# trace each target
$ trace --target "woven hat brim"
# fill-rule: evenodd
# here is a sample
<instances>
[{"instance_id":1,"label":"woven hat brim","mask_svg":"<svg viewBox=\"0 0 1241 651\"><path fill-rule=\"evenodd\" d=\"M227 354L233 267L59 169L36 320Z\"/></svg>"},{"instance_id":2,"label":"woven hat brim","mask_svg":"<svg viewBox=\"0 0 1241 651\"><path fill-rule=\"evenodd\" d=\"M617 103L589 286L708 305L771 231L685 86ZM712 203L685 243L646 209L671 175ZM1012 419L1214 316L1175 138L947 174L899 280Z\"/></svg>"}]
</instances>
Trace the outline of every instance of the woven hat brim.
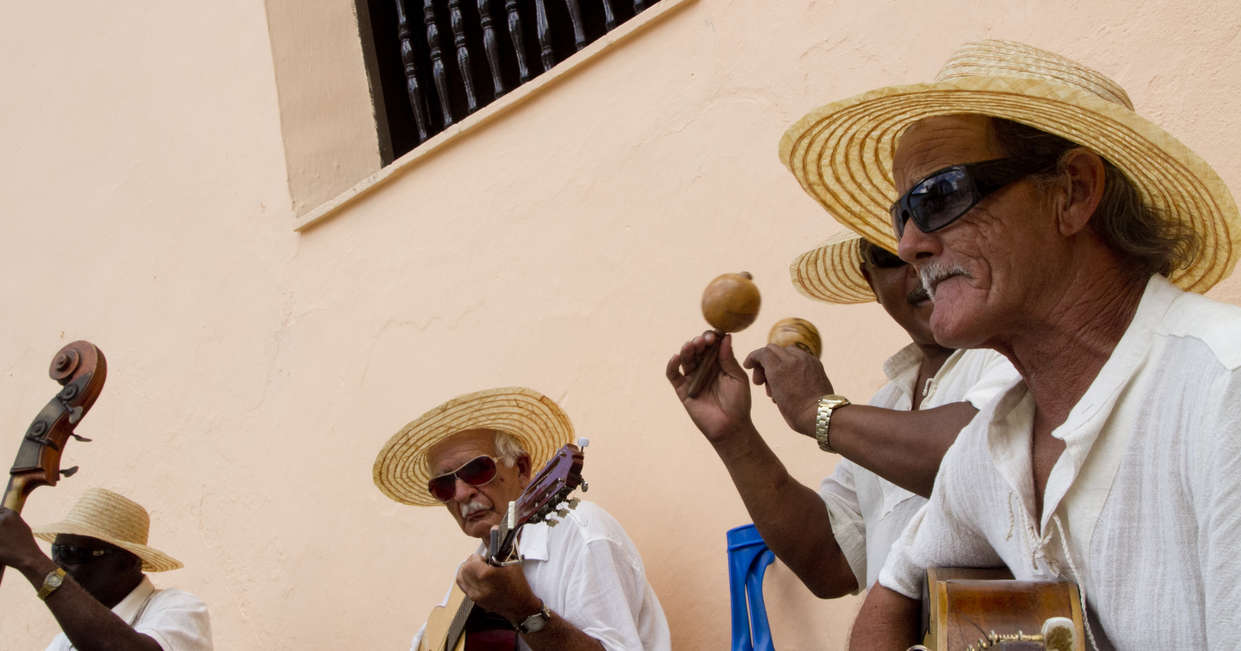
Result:
<instances>
[{"instance_id":1,"label":"woven hat brim","mask_svg":"<svg viewBox=\"0 0 1241 651\"><path fill-rule=\"evenodd\" d=\"M1231 273L1241 246L1241 218L1229 189L1209 165L1166 131L1130 110L1073 87L1036 79L997 77L968 77L930 83L883 88L820 107L788 128L780 142L780 157L808 194L815 198L833 217L872 242L895 251L897 245L889 220L889 209L896 196L891 169L897 137L911 124L926 117L969 113L1009 119L1069 139L1100 154L1124 172L1149 204L1196 230L1203 245L1196 260L1169 275L1172 282L1189 291L1204 292Z\"/></svg>"},{"instance_id":2,"label":"woven hat brim","mask_svg":"<svg viewBox=\"0 0 1241 651\"><path fill-rule=\"evenodd\" d=\"M812 250L799 255L790 265L791 281L800 293L814 299L836 304L854 304L874 302L875 296L861 271L860 237L851 236L844 239L838 237L829 240Z\"/></svg>"},{"instance_id":3,"label":"woven hat brim","mask_svg":"<svg viewBox=\"0 0 1241 651\"><path fill-rule=\"evenodd\" d=\"M563 446L573 440L573 429L569 419L555 402L535 391L520 387L507 387L477 392L457 397L429 411L407 425L389 439L378 454L372 469L373 481L383 494L400 503L419 506L436 506L442 504L428 492L427 483L431 477L425 454L431 447L458 432L476 429L487 429L503 431L515 437L530 455L533 469L537 471Z\"/></svg>"},{"instance_id":4,"label":"woven hat brim","mask_svg":"<svg viewBox=\"0 0 1241 651\"><path fill-rule=\"evenodd\" d=\"M82 523L63 521L34 528L33 532L36 537L50 543L59 534L69 534L96 538L121 548L139 557L142 561L142 570L149 572L160 572L183 568L183 563L158 549L112 537L96 528Z\"/></svg>"}]
</instances>

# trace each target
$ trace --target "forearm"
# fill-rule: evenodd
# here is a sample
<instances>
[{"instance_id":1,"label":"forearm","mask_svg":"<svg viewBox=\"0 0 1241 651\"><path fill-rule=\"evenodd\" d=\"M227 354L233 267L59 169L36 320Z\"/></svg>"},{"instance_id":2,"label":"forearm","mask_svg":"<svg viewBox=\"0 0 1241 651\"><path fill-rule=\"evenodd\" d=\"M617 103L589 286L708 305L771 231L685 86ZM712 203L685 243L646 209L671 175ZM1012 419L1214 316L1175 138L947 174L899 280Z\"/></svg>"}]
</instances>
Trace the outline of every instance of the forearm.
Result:
<instances>
[{"instance_id":1,"label":"forearm","mask_svg":"<svg viewBox=\"0 0 1241 651\"><path fill-rule=\"evenodd\" d=\"M929 496L942 458L960 431L977 412L968 402L960 402L926 410L902 411L855 404L835 410L830 421L831 446L843 456L899 486L924 497Z\"/></svg>"},{"instance_id":2,"label":"forearm","mask_svg":"<svg viewBox=\"0 0 1241 651\"><path fill-rule=\"evenodd\" d=\"M48 596L45 602L63 631L75 648L81 651L160 651L159 645L150 637L136 632L109 609L99 602L70 577L66 576L61 587ZM42 586L44 577L57 566L49 557L41 556L19 568L28 581L37 589Z\"/></svg>"},{"instance_id":3,"label":"forearm","mask_svg":"<svg viewBox=\"0 0 1241 651\"><path fill-rule=\"evenodd\" d=\"M755 429L751 428L714 444L756 527L769 547L781 561L791 569L813 593L822 598L842 596L857 589L857 581L835 538L825 504L817 492L794 479Z\"/></svg>"},{"instance_id":4,"label":"forearm","mask_svg":"<svg viewBox=\"0 0 1241 651\"><path fill-rule=\"evenodd\" d=\"M532 650L539 651L545 650L552 651L556 650L577 651L597 651L604 648L599 641L589 636L555 612L550 610L551 616L544 628L537 632L524 634L521 637Z\"/></svg>"},{"instance_id":5,"label":"forearm","mask_svg":"<svg viewBox=\"0 0 1241 651\"><path fill-rule=\"evenodd\" d=\"M870 590L854 624L850 637L850 649L854 651L874 651L895 650L904 651L911 645L916 644L919 633L920 603L906 597L879 584L875 584Z\"/></svg>"}]
</instances>

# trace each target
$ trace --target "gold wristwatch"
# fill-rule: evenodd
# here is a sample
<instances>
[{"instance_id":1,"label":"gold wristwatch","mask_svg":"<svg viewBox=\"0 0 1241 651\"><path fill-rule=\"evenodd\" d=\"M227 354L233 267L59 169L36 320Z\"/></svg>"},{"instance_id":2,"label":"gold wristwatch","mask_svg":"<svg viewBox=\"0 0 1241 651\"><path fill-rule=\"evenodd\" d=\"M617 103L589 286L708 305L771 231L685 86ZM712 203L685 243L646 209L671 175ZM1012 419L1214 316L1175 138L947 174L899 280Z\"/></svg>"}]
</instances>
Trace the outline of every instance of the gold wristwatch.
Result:
<instances>
[{"instance_id":1,"label":"gold wristwatch","mask_svg":"<svg viewBox=\"0 0 1241 651\"><path fill-rule=\"evenodd\" d=\"M526 618L520 623L516 627L519 633L523 634L534 633L542 630L546 625L550 619L550 612L544 603L540 610Z\"/></svg>"},{"instance_id":2,"label":"gold wristwatch","mask_svg":"<svg viewBox=\"0 0 1241 651\"><path fill-rule=\"evenodd\" d=\"M42 584L37 593L37 595L41 600L45 600L53 593L63 585L66 574L65 570L59 567L57 567L45 576Z\"/></svg>"},{"instance_id":3,"label":"gold wristwatch","mask_svg":"<svg viewBox=\"0 0 1241 651\"><path fill-rule=\"evenodd\" d=\"M816 415L815 437L821 450L832 453L836 452L831 446L829 429L831 416L835 409L852 403L843 396L836 394L828 394L819 399Z\"/></svg>"}]
</instances>

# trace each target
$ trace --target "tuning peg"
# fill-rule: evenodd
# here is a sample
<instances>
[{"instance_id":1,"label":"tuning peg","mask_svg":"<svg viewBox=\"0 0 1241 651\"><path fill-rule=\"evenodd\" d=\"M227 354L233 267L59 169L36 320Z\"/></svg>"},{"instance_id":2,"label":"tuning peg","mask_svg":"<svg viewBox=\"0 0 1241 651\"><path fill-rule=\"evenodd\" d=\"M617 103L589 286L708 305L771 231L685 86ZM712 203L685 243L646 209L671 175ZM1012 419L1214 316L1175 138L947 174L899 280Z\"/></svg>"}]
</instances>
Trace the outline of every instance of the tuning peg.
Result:
<instances>
[{"instance_id":1,"label":"tuning peg","mask_svg":"<svg viewBox=\"0 0 1241 651\"><path fill-rule=\"evenodd\" d=\"M568 500L567 503L569 509L576 509L580 503L580 499L575 497Z\"/></svg>"},{"instance_id":2,"label":"tuning peg","mask_svg":"<svg viewBox=\"0 0 1241 651\"><path fill-rule=\"evenodd\" d=\"M70 435L76 440L84 443L93 441L93 439L82 436L74 432L71 432Z\"/></svg>"},{"instance_id":3,"label":"tuning peg","mask_svg":"<svg viewBox=\"0 0 1241 651\"><path fill-rule=\"evenodd\" d=\"M558 520L550 519L546 519L545 522L548 527L552 527L556 526L559 522Z\"/></svg>"},{"instance_id":4,"label":"tuning peg","mask_svg":"<svg viewBox=\"0 0 1241 651\"><path fill-rule=\"evenodd\" d=\"M60 470L61 476L66 477L70 477L78 472L79 468L78 466L74 466Z\"/></svg>"},{"instance_id":5,"label":"tuning peg","mask_svg":"<svg viewBox=\"0 0 1241 651\"><path fill-rule=\"evenodd\" d=\"M69 424L76 425L82 418L84 414L84 410L79 406L69 407L70 414L68 420Z\"/></svg>"},{"instance_id":6,"label":"tuning peg","mask_svg":"<svg viewBox=\"0 0 1241 651\"><path fill-rule=\"evenodd\" d=\"M567 516L570 510L562 508L555 511L558 516L562 518Z\"/></svg>"},{"instance_id":7,"label":"tuning peg","mask_svg":"<svg viewBox=\"0 0 1241 651\"><path fill-rule=\"evenodd\" d=\"M583 492L587 492L589 489L589 485L587 481L583 480L580 486L580 490Z\"/></svg>"},{"instance_id":8,"label":"tuning peg","mask_svg":"<svg viewBox=\"0 0 1241 651\"><path fill-rule=\"evenodd\" d=\"M578 439L578 445L579 449L583 449L587 447L590 442L588 438L582 437Z\"/></svg>"}]
</instances>

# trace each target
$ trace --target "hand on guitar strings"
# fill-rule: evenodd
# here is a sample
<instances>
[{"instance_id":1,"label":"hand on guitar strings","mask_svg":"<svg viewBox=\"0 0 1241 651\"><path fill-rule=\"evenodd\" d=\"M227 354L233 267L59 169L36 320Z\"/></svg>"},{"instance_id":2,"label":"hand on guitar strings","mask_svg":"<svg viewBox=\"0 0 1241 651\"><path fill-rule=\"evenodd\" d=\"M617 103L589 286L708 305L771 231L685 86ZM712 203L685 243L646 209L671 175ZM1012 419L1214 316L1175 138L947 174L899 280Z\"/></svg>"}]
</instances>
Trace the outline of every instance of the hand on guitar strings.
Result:
<instances>
[{"instance_id":1,"label":"hand on guitar strings","mask_svg":"<svg viewBox=\"0 0 1241 651\"><path fill-rule=\"evenodd\" d=\"M743 429L753 427L750 416L751 400L748 377L734 355L731 335L724 335L718 348L713 346L720 333L708 331L686 342L677 354L673 355L666 365L665 374L691 419L709 441L716 443ZM696 397L689 397L690 376L701 364L706 363L705 354L717 349L717 371Z\"/></svg>"},{"instance_id":2,"label":"hand on guitar strings","mask_svg":"<svg viewBox=\"0 0 1241 651\"><path fill-rule=\"evenodd\" d=\"M744 361L743 366L753 371L753 381L755 385L765 385L767 395L773 400L786 422L793 430L809 436L814 436L818 402L821 397L835 392L820 360L809 352L798 347L769 344L750 353Z\"/></svg>"},{"instance_id":3,"label":"hand on guitar strings","mask_svg":"<svg viewBox=\"0 0 1241 651\"><path fill-rule=\"evenodd\" d=\"M470 599L483 608L499 615L511 622L519 622L541 608L543 603L532 591L522 571L521 565L498 566L490 565L480 554L471 554L458 570L457 584Z\"/></svg>"}]
</instances>

